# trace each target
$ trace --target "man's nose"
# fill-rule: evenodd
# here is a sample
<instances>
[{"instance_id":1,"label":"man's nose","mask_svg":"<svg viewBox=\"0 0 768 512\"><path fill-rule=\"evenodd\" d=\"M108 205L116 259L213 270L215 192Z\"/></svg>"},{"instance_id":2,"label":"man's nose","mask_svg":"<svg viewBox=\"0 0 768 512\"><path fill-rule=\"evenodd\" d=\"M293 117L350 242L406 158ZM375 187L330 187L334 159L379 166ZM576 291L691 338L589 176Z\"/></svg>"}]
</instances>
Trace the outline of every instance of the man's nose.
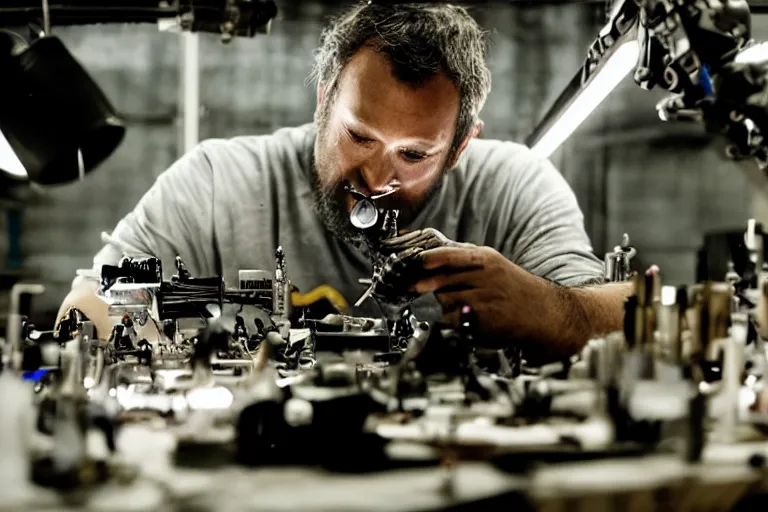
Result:
<instances>
[{"instance_id":1,"label":"man's nose","mask_svg":"<svg viewBox=\"0 0 768 512\"><path fill-rule=\"evenodd\" d=\"M389 191L396 183L396 178L394 169L384 163L374 163L372 162L365 165L361 168L361 177L363 178L365 187L371 195L381 194Z\"/></svg>"}]
</instances>

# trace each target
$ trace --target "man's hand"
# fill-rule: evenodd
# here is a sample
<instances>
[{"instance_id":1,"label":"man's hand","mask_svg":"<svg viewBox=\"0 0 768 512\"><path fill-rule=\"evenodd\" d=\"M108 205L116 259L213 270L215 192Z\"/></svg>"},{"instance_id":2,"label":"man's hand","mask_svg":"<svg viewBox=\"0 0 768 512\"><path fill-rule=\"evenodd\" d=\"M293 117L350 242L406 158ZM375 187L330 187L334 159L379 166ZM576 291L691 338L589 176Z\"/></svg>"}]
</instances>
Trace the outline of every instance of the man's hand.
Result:
<instances>
[{"instance_id":1,"label":"man's hand","mask_svg":"<svg viewBox=\"0 0 768 512\"><path fill-rule=\"evenodd\" d=\"M570 336L568 318L582 325L584 312L577 301L571 300L569 290L533 275L511 262L493 248L465 244L461 247L440 247L422 252L421 257L424 270L434 274L415 283L413 290L421 294L433 292L442 306L446 323L456 327L462 306L469 305L474 311L477 323L479 342L486 342L490 345L502 345L514 340L521 342L547 341L556 342Z\"/></svg>"},{"instance_id":2,"label":"man's hand","mask_svg":"<svg viewBox=\"0 0 768 512\"><path fill-rule=\"evenodd\" d=\"M427 250L439 247L477 247L473 244L456 242L451 240L438 230L431 228L402 233L394 237L387 239L382 242L382 246L390 251L397 252L409 249L418 248L422 250Z\"/></svg>"},{"instance_id":3,"label":"man's hand","mask_svg":"<svg viewBox=\"0 0 768 512\"><path fill-rule=\"evenodd\" d=\"M403 232L396 236L381 241L380 251L384 258L381 264L379 280L371 290L372 294L385 303L389 303L399 306L408 304L417 298L419 294L408 288L419 278L424 275L420 254L426 250L439 247L475 247L471 244L463 244L452 241L440 232L432 228L408 232ZM365 299L367 295L362 295L361 300Z\"/></svg>"},{"instance_id":4,"label":"man's hand","mask_svg":"<svg viewBox=\"0 0 768 512\"><path fill-rule=\"evenodd\" d=\"M579 351L589 339L622 329L624 299L633 291L629 282L571 288L562 286L530 273L508 260L493 248L463 244L459 247L440 247L422 252L420 256L424 272L428 274L411 288L419 294L433 292L442 306L446 323L457 327L462 306L468 305L473 309L477 324L476 342L489 347L503 347L513 343L524 348L529 359L549 360L569 356Z\"/></svg>"},{"instance_id":5,"label":"man's hand","mask_svg":"<svg viewBox=\"0 0 768 512\"><path fill-rule=\"evenodd\" d=\"M469 305L473 310L477 325L476 342L489 347L504 347L513 342L525 348L528 355L548 358L567 357L580 350L588 339L621 329L624 298L631 293L631 286L627 283L568 288L534 275L508 260L493 248L452 241L435 229L426 229L400 235L386 241L386 246L396 254L408 251L409 272L395 273L395 281L406 287L408 282L413 283L410 288L416 294L434 293L443 308L445 323L457 327L462 306Z\"/></svg>"}]
</instances>

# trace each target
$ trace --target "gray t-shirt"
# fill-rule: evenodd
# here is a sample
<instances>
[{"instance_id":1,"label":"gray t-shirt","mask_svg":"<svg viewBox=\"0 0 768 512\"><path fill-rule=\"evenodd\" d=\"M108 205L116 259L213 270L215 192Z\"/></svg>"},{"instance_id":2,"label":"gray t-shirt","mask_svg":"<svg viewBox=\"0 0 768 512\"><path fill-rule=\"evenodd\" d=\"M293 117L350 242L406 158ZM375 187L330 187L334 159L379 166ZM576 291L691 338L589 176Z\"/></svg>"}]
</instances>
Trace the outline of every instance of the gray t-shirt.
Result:
<instances>
[{"instance_id":1,"label":"gray t-shirt","mask_svg":"<svg viewBox=\"0 0 768 512\"><path fill-rule=\"evenodd\" d=\"M340 291L351 305L365 289L357 280L371 277L370 262L359 249L338 240L328 233L312 209L311 168L316 129L312 123L300 127L281 129L270 135L237 137L204 141L161 174L133 211L120 221L111 235L103 235L106 245L94 258L95 267L115 263L124 255L161 257L166 278L175 272L174 257L179 254L194 276L222 275L227 283L236 284L239 269L274 270L276 248L281 245L285 251L288 277L303 292L325 283ZM455 167L446 173L441 187L407 229L434 227L452 240L490 246L533 274L573 287L602 277L602 264L593 254L576 198L563 176L546 160L539 158L522 145L494 140L472 139ZM418 300L415 310L420 319L434 320L440 310L432 295ZM370 300L357 314L378 314Z\"/></svg>"}]
</instances>

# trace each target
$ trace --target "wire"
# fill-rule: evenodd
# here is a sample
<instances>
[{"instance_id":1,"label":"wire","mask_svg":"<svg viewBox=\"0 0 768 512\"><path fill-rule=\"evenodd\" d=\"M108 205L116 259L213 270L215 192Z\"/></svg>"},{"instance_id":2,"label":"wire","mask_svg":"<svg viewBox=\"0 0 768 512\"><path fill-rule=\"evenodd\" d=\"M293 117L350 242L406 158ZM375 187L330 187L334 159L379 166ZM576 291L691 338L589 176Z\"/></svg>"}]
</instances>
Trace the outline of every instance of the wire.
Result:
<instances>
[{"instance_id":1,"label":"wire","mask_svg":"<svg viewBox=\"0 0 768 512\"><path fill-rule=\"evenodd\" d=\"M322 299L326 299L342 313L346 313L349 308L349 306L342 294L332 287L328 285L321 285L304 294L297 292L291 293L291 302L294 307L306 307Z\"/></svg>"}]
</instances>

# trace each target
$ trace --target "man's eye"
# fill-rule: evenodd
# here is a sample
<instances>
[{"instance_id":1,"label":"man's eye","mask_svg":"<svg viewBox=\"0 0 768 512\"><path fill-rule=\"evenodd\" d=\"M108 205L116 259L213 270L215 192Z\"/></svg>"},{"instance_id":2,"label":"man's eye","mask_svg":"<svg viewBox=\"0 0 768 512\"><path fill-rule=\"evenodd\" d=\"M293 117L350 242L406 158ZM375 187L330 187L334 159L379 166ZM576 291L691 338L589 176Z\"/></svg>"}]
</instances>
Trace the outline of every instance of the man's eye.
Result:
<instances>
[{"instance_id":1,"label":"man's eye","mask_svg":"<svg viewBox=\"0 0 768 512\"><path fill-rule=\"evenodd\" d=\"M371 142L371 139L362 136L354 132L348 130L349 135L355 143L363 144Z\"/></svg>"},{"instance_id":2,"label":"man's eye","mask_svg":"<svg viewBox=\"0 0 768 512\"><path fill-rule=\"evenodd\" d=\"M416 151L406 150L402 150L401 153L405 158L407 160L413 162L420 161L427 156Z\"/></svg>"}]
</instances>

